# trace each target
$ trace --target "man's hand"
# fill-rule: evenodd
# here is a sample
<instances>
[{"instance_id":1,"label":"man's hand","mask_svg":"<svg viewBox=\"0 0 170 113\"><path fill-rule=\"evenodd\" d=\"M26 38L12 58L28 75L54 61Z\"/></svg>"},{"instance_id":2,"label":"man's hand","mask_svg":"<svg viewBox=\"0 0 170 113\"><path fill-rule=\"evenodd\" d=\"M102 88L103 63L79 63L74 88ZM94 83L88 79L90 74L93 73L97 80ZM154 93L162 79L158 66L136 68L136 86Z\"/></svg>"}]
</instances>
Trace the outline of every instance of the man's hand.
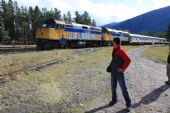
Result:
<instances>
[{"instance_id":1,"label":"man's hand","mask_svg":"<svg viewBox=\"0 0 170 113\"><path fill-rule=\"evenodd\" d=\"M124 69L120 68L119 68L116 70L120 73L124 72Z\"/></svg>"}]
</instances>

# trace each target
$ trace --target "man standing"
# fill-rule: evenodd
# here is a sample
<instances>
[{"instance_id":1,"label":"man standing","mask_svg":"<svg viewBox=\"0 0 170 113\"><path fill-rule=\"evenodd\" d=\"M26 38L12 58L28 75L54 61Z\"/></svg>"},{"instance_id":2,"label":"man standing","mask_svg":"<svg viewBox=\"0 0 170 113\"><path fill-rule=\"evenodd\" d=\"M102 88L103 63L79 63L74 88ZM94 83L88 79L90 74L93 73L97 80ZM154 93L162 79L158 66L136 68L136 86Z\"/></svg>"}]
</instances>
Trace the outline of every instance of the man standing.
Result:
<instances>
[{"instance_id":1,"label":"man standing","mask_svg":"<svg viewBox=\"0 0 170 113\"><path fill-rule=\"evenodd\" d=\"M111 106L115 105L117 101L117 93L116 95L117 82L118 82L121 88L123 96L126 102L127 111L128 110L130 110L131 105L131 101L126 85L124 76L124 72L127 68L129 65L131 61L130 59L121 46L121 43L120 38L115 38L113 41L113 48L112 59L111 63L107 69L108 72L111 72L111 79L112 95L112 101L108 104Z\"/></svg>"},{"instance_id":2,"label":"man standing","mask_svg":"<svg viewBox=\"0 0 170 113\"><path fill-rule=\"evenodd\" d=\"M167 61L167 73L168 81L164 82L168 85L170 85L170 50L169 48L169 53Z\"/></svg>"}]
</instances>

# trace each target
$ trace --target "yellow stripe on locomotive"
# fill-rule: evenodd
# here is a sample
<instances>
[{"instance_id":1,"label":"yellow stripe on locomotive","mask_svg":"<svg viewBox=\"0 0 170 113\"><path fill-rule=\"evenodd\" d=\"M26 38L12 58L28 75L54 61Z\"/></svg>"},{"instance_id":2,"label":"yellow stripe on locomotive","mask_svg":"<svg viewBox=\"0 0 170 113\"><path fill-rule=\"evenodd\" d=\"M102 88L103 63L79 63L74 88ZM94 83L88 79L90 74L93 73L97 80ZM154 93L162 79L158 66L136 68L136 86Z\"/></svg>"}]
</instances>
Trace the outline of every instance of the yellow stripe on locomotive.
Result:
<instances>
[{"instance_id":1,"label":"yellow stripe on locomotive","mask_svg":"<svg viewBox=\"0 0 170 113\"><path fill-rule=\"evenodd\" d=\"M48 28L39 28L41 29L37 29L36 38L39 39L45 39L54 40L58 40L62 38L60 37L64 37L62 36L67 37L68 37L69 33L63 31L65 30L62 29Z\"/></svg>"}]
</instances>

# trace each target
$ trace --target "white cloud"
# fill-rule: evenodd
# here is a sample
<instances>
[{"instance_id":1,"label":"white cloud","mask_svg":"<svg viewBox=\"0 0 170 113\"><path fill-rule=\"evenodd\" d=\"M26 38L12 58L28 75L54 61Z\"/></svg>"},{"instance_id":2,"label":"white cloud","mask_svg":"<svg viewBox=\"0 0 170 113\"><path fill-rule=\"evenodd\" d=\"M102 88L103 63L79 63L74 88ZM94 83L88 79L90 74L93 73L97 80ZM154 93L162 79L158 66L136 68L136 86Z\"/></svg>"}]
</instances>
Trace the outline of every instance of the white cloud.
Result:
<instances>
[{"instance_id":1,"label":"white cloud","mask_svg":"<svg viewBox=\"0 0 170 113\"><path fill-rule=\"evenodd\" d=\"M135 6L133 7L128 4L125 4L120 2L119 4L114 2L104 2L106 3L100 2L95 2L94 4L93 0L17 0L19 3L25 6L33 6L37 5L41 7L47 7L48 9L53 8L57 8L61 10L63 14L70 10L73 15L75 11L78 11L82 13L84 11L88 11L92 17L93 18L96 20L98 25L101 25L106 24L112 22L118 21L122 21L138 15L145 12L162 7L169 5L170 5L170 0L151 0L153 6L145 8L145 5L150 2L143 0L137 0L138 3L140 3L142 8L139 8Z\"/></svg>"},{"instance_id":2,"label":"white cloud","mask_svg":"<svg viewBox=\"0 0 170 113\"><path fill-rule=\"evenodd\" d=\"M21 5L26 6L31 6L42 5L42 2L41 4L42 0L14 0L18 2L21 7Z\"/></svg>"},{"instance_id":3,"label":"white cloud","mask_svg":"<svg viewBox=\"0 0 170 113\"><path fill-rule=\"evenodd\" d=\"M52 5L49 7L56 7L62 11L63 12L71 11L74 15L74 12L78 10L78 11L82 13L84 11L88 11L92 17L93 18L96 20L98 25L101 25L106 24L110 22L117 21L121 21L127 19L136 15L137 15L137 11L132 8L122 4L116 4L112 3L112 4L106 2L105 4L99 3L94 3L90 0L71 0L73 1L67 0L48 0L48 2Z\"/></svg>"},{"instance_id":4,"label":"white cloud","mask_svg":"<svg viewBox=\"0 0 170 113\"><path fill-rule=\"evenodd\" d=\"M75 11L78 11L82 13L84 11L88 11L92 17L93 18L96 20L98 25L101 25L109 23L115 21L121 21L129 18L134 16L138 14L136 10L132 8L125 5L121 4L108 3L106 2L105 4L99 3L95 3L90 0L17 0L20 5L29 6L35 6L37 5L41 7L46 7L50 9L51 8L57 8L61 10L63 14L70 10L73 15Z\"/></svg>"},{"instance_id":5,"label":"white cloud","mask_svg":"<svg viewBox=\"0 0 170 113\"><path fill-rule=\"evenodd\" d=\"M144 0L138 0L139 3L142 4L144 3Z\"/></svg>"},{"instance_id":6,"label":"white cloud","mask_svg":"<svg viewBox=\"0 0 170 113\"><path fill-rule=\"evenodd\" d=\"M170 4L170 0L152 0L153 5L153 9L158 9L162 7L169 6Z\"/></svg>"}]
</instances>

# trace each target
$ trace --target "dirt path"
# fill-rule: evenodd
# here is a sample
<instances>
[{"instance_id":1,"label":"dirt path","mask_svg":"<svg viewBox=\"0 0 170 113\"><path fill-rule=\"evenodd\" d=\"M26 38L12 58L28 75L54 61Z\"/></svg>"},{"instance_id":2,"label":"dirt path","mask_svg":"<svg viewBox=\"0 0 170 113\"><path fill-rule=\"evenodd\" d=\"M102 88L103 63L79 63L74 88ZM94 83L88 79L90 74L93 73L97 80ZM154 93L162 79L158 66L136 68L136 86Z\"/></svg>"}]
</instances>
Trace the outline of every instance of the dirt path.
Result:
<instances>
[{"instance_id":1,"label":"dirt path","mask_svg":"<svg viewBox=\"0 0 170 113\"><path fill-rule=\"evenodd\" d=\"M133 101L133 107L132 112L137 113L168 113L169 110L170 112L170 87L169 87L163 84L166 79L166 71L165 73L166 66L147 59L141 56L142 51L146 49L147 48L138 48L140 49L133 50L129 52L129 56L130 55L132 59L132 63L126 74L126 77L127 83L131 97ZM119 88L118 89L119 102L113 107L108 107L107 105L110 100L110 99L109 95L104 95L96 99L93 105L94 106L91 106L89 111L86 112L91 113L126 113L125 107L125 103Z\"/></svg>"}]
</instances>

